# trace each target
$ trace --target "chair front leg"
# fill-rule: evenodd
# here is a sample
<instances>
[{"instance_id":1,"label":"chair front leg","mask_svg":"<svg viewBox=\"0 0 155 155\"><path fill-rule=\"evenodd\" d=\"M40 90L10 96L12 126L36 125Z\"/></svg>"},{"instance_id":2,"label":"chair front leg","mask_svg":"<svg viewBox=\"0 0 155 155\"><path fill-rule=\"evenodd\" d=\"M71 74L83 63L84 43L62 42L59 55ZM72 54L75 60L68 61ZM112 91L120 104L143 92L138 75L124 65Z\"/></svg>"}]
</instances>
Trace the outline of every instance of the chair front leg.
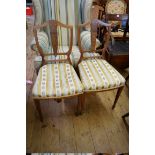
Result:
<instances>
[{"instance_id":1,"label":"chair front leg","mask_svg":"<svg viewBox=\"0 0 155 155\"><path fill-rule=\"evenodd\" d=\"M81 111L82 113L85 109L85 94L86 93L82 94L81 99Z\"/></svg>"},{"instance_id":2,"label":"chair front leg","mask_svg":"<svg viewBox=\"0 0 155 155\"><path fill-rule=\"evenodd\" d=\"M82 95L78 95L78 101L75 114L77 116L81 114L81 107Z\"/></svg>"},{"instance_id":3,"label":"chair front leg","mask_svg":"<svg viewBox=\"0 0 155 155\"><path fill-rule=\"evenodd\" d=\"M58 103L62 102L62 99L53 99Z\"/></svg>"},{"instance_id":4,"label":"chair front leg","mask_svg":"<svg viewBox=\"0 0 155 155\"><path fill-rule=\"evenodd\" d=\"M118 88L117 92L114 103L113 104L112 109L114 109L118 100L119 97L124 87L125 86Z\"/></svg>"},{"instance_id":5,"label":"chair front leg","mask_svg":"<svg viewBox=\"0 0 155 155\"><path fill-rule=\"evenodd\" d=\"M34 102L37 110L39 114L40 121L43 122L43 118L40 105L40 101L38 99L34 99Z\"/></svg>"}]
</instances>

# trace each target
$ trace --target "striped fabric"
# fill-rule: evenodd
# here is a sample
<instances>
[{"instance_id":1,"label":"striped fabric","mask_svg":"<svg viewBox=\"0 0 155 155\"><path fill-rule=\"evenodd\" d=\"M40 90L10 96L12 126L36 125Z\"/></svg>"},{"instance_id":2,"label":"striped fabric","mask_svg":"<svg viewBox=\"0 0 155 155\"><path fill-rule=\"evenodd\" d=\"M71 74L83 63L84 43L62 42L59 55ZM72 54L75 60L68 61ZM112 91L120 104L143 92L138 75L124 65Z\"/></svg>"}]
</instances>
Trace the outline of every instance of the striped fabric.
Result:
<instances>
[{"instance_id":1,"label":"striped fabric","mask_svg":"<svg viewBox=\"0 0 155 155\"><path fill-rule=\"evenodd\" d=\"M47 21L52 19L57 20L65 24L73 25L73 45L77 45L77 28L78 24L80 24L90 20L90 8L92 4L92 0L40 0L40 4L42 9L43 22ZM69 33L67 30L63 29L59 29L59 34L61 31L61 37L60 35L59 42L60 40L62 46L67 45L68 45L69 41ZM49 30L46 29L46 31L49 35ZM35 0L33 1L38 1L39 4L39 0Z\"/></svg>"},{"instance_id":2,"label":"striped fabric","mask_svg":"<svg viewBox=\"0 0 155 155\"><path fill-rule=\"evenodd\" d=\"M38 41L40 46L42 49L44 53L48 53L49 49L49 40L47 34L43 31L39 32L37 32ZM31 49L37 52L38 52L38 50L36 44L35 38L33 38L33 39L30 46L31 46Z\"/></svg>"},{"instance_id":3,"label":"striped fabric","mask_svg":"<svg viewBox=\"0 0 155 155\"><path fill-rule=\"evenodd\" d=\"M102 90L111 88L118 87L124 85L125 81L124 77L110 65L107 61L100 59L89 59L81 62L78 66L80 74L80 78L82 83L84 87L84 91L98 90Z\"/></svg>"},{"instance_id":4,"label":"striped fabric","mask_svg":"<svg viewBox=\"0 0 155 155\"><path fill-rule=\"evenodd\" d=\"M43 12L40 1L38 0L32 0L35 12L35 25L40 24L42 23L43 19L43 15L42 10Z\"/></svg>"},{"instance_id":5,"label":"striped fabric","mask_svg":"<svg viewBox=\"0 0 155 155\"><path fill-rule=\"evenodd\" d=\"M90 19L91 15L91 8L93 0L85 0L85 5L83 6L84 16L84 22L90 21L91 17ZM86 27L86 29L87 29L87 28Z\"/></svg>"},{"instance_id":6,"label":"striped fabric","mask_svg":"<svg viewBox=\"0 0 155 155\"><path fill-rule=\"evenodd\" d=\"M73 25L73 45L76 45L77 43L77 26L79 23L79 9L78 11L79 5L79 0L42 0L43 5L44 7L43 11L44 17L43 22L44 22L51 19L57 20L65 24L72 25ZM65 29L59 28L58 32L60 37L58 39L60 44L58 45L68 45L69 41L69 31L68 31ZM46 31L49 35L49 30L47 30Z\"/></svg>"},{"instance_id":7,"label":"striped fabric","mask_svg":"<svg viewBox=\"0 0 155 155\"><path fill-rule=\"evenodd\" d=\"M81 23L84 23L90 20L90 9L92 5L92 1L94 0L80 0L80 11Z\"/></svg>"},{"instance_id":8,"label":"striped fabric","mask_svg":"<svg viewBox=\"0 0 155 155\"><path fill-rule=\"evenodd\" d=\"M91 52L87 52L83 54L83 57L87 57L100 56L100 54L99 53Z\"/></svg>"},{"instance_id":9,"label":"striped fabric","mask_svg":"<svg viewBox=\"0 0 155 155\"><path fill-rule=\"evenodd\" d=\"M90 50L91 48L91 32L89 31L83 31L83 33L82 31L80 35L81 41L81 46L83 50ZM101 45L100 41L96 38L96 48L97 48Z\"/></svg>"},{"instance_id":10,"label":"striped fabric","mask_svg":"<svg viewBox=\"0 0 155 155\"><path fill-rule=\"evenodd\" d=\"M83 91L83 87L75 71L71 65L66 63L59 63L55 64L47 64L40 68L36 81L33 88L33 96L36 97L57 97L68 96L72 95L81 94Z\"/></svg>"}]
</instances>

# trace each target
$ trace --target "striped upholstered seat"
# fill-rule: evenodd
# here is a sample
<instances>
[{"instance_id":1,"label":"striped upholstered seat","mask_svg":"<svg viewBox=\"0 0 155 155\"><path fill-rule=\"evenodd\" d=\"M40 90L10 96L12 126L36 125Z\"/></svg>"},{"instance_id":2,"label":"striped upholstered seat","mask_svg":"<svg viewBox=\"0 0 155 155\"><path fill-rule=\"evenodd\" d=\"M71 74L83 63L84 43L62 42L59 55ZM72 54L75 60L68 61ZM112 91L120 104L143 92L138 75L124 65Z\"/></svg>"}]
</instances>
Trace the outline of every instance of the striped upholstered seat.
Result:
<instances>
[{"instance_id":1,"label":"striped upholstered seat","mask_svg":"<svg viewBox=\"0 0 155 155\"><path fill-rule=\"evenodd\" d=\"M88 91L99 90L109 89L119 87L124 85L125 81L124 77L109 64L106 60L100 59L90 59L82 61L79 65L78 64L80 75L81 81L84 87L84 91Z\"/></svg>"},{"instance_id":2,"label":"striped upholstered seat","mask_svg":"<svg viewBox=\"0 0 155 155\"><path fill-rule=\"evenodd\" d=\"M33 88L33 96L36 97L59 97L72 96L77 94L81 94L83 91L83 87L75 71L71 65L66 63L59 63L55 64L47 64L40 68L36 81Z\"/></svg>"}]
</instances>

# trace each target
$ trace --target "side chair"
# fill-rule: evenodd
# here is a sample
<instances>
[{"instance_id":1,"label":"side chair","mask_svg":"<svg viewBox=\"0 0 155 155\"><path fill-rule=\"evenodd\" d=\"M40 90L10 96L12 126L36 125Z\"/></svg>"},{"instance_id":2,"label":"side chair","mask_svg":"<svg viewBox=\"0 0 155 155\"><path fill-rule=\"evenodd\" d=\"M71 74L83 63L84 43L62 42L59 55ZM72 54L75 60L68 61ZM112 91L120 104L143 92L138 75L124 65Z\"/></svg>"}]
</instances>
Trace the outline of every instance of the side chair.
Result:
<instances>
[{"instance_id":1,"label":"side chair","mask_svg":"<svg viewBox=\"0 0 155 155\"><path fill-rule=\"evenodd\" d=\"M73 37L73 26L69 25L66 25L56 20L50 20L42 24L34 26L33 30L37 48L42 58L42 63L39 70L37 77L32 90L33 98L36 108L38 111L40 119L43 123L43 117L40 105L40 100L44 100L53 99L57 100L72 97L78 96L78 101L77 110L81 109L80 108L79 105L81 105L82 98L81 97L83 93L83 87L80 80L77 75L73 67L70 59L70 55L72 51ZM37 30L45 27L49 27L50 33L51 48L51 52L43 52L43 51L38 41ZM69 29L70 33L70 37L69 50L64 52L59 51L58 44L59 41L58 36L59 38L57 31L58 33L59 28L63 28ZM53 59L48 59L49 56L53 57L51 58ZM59 59L60 56L63 56L63 58Z\"/></svg>"},{"instance_id":2,"label":"side chair","mask_svg":"<svg viewBox=\"0 0 155 155\"><path fill-rule=\"evenodd\" d=\"M113 104L112 109L114 109L125 84L125 80L123 76L111 65L104 59L105 53L109 44L110 36L110 26L106 27L107 31L104 36L103 42L104 46L102 49L96 50L95 47L95 41L97 34L97 30L98 26L100 26L96 19L94 19L90 21L85 23L78 26L78 34L80 34L81 28L90 26L91 30L91 47L90 51L86 51L82 49L81 44L80 35L78 35L78 44L81 54L80 61L79 59L78 65L79 75L82 83L84 87L84 94L82 97L82 111L84 107L85 95L85 94L94 93L105 91L109 91L111 90L118 89L117 92L116 97ZM88 56L84 56L85 51L86 52L91 52L89 53L100 52L98 51L102 52L102 55L95 55L90 57Z\"/></svg>"}]
</instances>

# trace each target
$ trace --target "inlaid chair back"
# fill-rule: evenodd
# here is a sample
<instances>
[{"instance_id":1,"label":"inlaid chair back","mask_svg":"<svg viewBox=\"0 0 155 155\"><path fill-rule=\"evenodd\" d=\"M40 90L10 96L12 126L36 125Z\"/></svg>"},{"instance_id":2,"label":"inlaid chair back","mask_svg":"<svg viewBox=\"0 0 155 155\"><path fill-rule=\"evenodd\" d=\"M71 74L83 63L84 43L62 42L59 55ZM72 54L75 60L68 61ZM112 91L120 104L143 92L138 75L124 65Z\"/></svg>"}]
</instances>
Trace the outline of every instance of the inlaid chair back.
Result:
<instances>
[{"instance_id":1,"label":"inlaid chair back","mask_svg":"<svg viewBox=\"0 0 155 155\"><path fill-rule=\"evenodd\" d=\"M72 50L73 40L73 26L64 24L56 20L50 20L40 25L35 25L33 29L34 34L37 48L42 58L42 66L50 62L52 63L61 62L70 62L68 63L72 64L70 59L70 55ZM43 50L40 45L38 39L37 33L39 29L42 29L46 27L48 27L50 32L50 38L51 50L50 52L44 51ZM70 36L69 50L67 51L60 52L60 51L59 47L61 38L59 40L59 33L61 28L64 28L70 31ZM51 56L52 56L56 58L58 56L65 56L64 59L51 59L49 60L44 57Z\"/></svg>"},{"instance_id":2,"label":"inlaid chair back","mask_svg":"<svg viewBox=\"0 0 155 155\"><path fill-rule=\"evenodd\" d=\"M79 64L82 60L90 58L102 58L104 59L105 50L106 51L109 44L110 36L110 27L106 26L108 27L104 26L107 28L107 32L105 33L103 41L104 47L101 49L96 49L96 43L97 31L98 27L100 27L101 26L99 22L98 23L98 19L94 19L90 21L83 24L80 24L78 27L78 43L79 49L81 53L81 55L80 59L78 63ZM84 50L81 45L81 40L80 36L81 30L83 27L90 27L91 35L91 49L89 50ZM85 53L87 53L88 52L92 53L97 52L102 52L102 55L96 55L88 57L82 55Z\"/></svg>"}]
</instances>

